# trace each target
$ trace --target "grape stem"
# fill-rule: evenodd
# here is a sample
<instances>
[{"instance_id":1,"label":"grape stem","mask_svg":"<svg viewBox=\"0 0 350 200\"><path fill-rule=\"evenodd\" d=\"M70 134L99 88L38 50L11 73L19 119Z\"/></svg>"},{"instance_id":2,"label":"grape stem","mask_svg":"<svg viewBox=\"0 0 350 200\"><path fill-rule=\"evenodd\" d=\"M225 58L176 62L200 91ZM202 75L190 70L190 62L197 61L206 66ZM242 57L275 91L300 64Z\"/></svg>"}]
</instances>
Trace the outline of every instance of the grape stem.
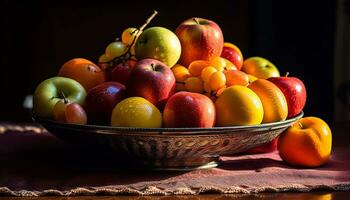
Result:
<instances>
[{"instance_id":1,"label":"grape stem","mask_svg":"<svg viewBox=\"0 0 350 200\"><path fill-rule=\"evenodd\" d=\"M156 10L154 10L152 15L148 18L147 19L145 23L142 26L137 29L137 33L135 37L133 39L130 45L128 45L127 51L121 55L112 59L113 60L106 62L101 63L104 64L108 64L108 66L107 68L114 66L119 63L124 62L127 60L132 59L133 56L136 56L132 54L131 51L132 46L135 44L136 40L141 33L142 33L143 29L145 29L153 19L158 13Z\"/></svg>"}]
</instances>

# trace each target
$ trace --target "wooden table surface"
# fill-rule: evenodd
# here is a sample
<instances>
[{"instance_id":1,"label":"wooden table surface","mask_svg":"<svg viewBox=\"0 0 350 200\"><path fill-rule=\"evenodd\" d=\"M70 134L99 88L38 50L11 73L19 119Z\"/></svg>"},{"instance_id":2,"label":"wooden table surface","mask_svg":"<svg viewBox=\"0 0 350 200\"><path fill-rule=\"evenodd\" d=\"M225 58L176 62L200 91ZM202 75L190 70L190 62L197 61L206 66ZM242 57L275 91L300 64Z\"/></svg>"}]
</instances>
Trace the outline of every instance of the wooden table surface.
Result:
<instances>
[{"instance_id":1,"label":"wooden table surface","mask_svg":"<svg viewBox=\"0 0 350 200\"><path fill-rule=\"evenodd\" d=\"M195 195L177 196L88 196L66 197L0 197L0 200L18 200L29 199L34 200L34 199L57 200L112 200L153 200L157 199L166 200L207 200L211 199L218 200L243 200L247 199L276 200L297 200L301 199L312 200L329 200L333 199L338 200L350 200L350 192L315 191L314 192L302 193L270 193L248 194L234 194L230 195L210 194ZM350 123L344 123L338 123L332 126L333 140L333 146L337 147L350 146Z\"/></svg>"}]
</instances>

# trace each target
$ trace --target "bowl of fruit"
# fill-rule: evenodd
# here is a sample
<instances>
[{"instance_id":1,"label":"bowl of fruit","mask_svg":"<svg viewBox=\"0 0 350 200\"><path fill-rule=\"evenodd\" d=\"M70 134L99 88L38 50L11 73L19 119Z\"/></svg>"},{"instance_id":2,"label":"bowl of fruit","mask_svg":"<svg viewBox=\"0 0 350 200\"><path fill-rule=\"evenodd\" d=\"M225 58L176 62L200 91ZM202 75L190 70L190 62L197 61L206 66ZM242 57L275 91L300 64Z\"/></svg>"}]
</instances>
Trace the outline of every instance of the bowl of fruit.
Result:
<instances>
[{"instance_id":1,"label":"bowl of fruit","mask_svg":"<svg viewBox=\"0 0 350 200\"><path fill-rule=\"evenodd\" d=\"M68 61L61 66L57 76L44 80L36 89L33 96L33 118L55 136L69 143L121 152L132 160L154 169L193 169L216 167L220 156L244 152L276 140L277 136L303 116L302 110L306 100L306 91L302 81L294 77L281 77L277 67L266 59L259 57L252 57L244 60L240 49L231 43L225 42L220 27L213 21L200 18L191 18L181 23L174 32L164 27L145 28L158 12L154 12L140 28L128 28L122 32L121 39L110 43L96 64L88 59L76 58Z\"/></svg>"}]
</instances>

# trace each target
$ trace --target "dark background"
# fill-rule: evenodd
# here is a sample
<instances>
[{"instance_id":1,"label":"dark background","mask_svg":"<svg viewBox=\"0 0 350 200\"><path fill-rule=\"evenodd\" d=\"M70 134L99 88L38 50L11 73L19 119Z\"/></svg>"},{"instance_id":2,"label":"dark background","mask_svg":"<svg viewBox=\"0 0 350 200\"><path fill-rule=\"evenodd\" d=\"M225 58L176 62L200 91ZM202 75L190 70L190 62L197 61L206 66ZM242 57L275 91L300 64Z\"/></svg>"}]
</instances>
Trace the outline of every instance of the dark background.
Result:
<instances>
[{"instance_id":1,"label":"dark background","mask_svg":"<svg viewBox=\"0 0 350 200\"><path fill-rule=\"evenodd\" d=\"M196 1L162 1L158 0L150 1L84 1L80 0L72 1L27 1L21 2L6 0L2 0L0 5L1 13L1 65L0 78L1 82L0 105L0 121L26 121L30 119L27 111L22 108L23 99L26 95L34 92L36 86L45 79L56 75L61 65L70 58L81 57L96 61L108 44L121 34L124 29L131 26L140 27L155 8L159 13L149 26L164 26L173 31L184 20L191 17L200 17L210 19L218 23L222 29L226 41L231 42L239 46L243 53L245 58L252 56L259 56L267 58L277 66L283 75L287 72L303 80L307 88L308 96L307 104L304 111L308 115L318 116L328 121L333 121L333 82L334 44L336 17L336 1L298 1L288 0L284 1L252 0Z\"/></svg>"}]
</instances>

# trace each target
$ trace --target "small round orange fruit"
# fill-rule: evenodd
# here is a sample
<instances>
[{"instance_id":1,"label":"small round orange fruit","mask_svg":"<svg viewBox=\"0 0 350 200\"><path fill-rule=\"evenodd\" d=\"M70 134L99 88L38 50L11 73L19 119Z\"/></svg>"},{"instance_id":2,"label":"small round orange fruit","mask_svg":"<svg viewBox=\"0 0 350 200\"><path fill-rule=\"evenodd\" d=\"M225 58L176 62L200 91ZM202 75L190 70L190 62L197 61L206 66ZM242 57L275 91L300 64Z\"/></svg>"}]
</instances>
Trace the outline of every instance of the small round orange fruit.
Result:
<instances>
[{"instance_id":1,"label":"small round orange fruit","mask_svg":"<svg viewBox=\"0 0 350 200\"><path fill-rule=\"evenodd\" d=\"M179 64L175 64L171 69L173 73L176 80L176 82L181 82L183 83L186 79L190 77L192 75L188 72L190 71L185 67Z\"/></svg>"},{"instance_id":2,"label":"small round orange fruit","mask_svg":"<svg viewBox=\"0 0 350 200\"><path fill-rule=\"evenodd\" d=\"M201 73L204 68L210 65L208 61L204 60L196 60L192 62L191 62L189 66L188 67L189 71L192 76L201 76Z\"/></svg>"},{"instance_id":3,"label":"small round orange fruit","mask_svg":"<svg viewBox=\"0 0 350 200\"><path fill-rule=\"evenodd\" d=\"M234 85L240 85L247 86L249 83L249 78L247 74L241 71L237 70L225 70L224 73L226 77L226 86L228 87Z\"/></svg>"},{"instance_id":4,"label":"small round orange fruit","mask_svg":"<svg viewBox=\"0 0 350 200\"><path fill-rule=\"evenodd\" d=\"M63 64L59 71L58 76L66 77L69 78L73 79L77 81L84 87L87 92L93 87L102 83L105 82L105 73L96 65L90 61L86 59L80 58L76 58L70 60Z\"/></svg>"},{"instance_id":5,"label":"small round orange fruit","mask_svg":"<svg viewBox=\"0 0 350 200\"><path fill-rule=\"evenodd\" d=\"M306 117L299 120L293 125L286 130L279 138L278 147L279 153L282 159L286 162L292 165L306 167L316 167L326 163L329 159L331 154L332 144L332 134L330 129L326 122L319 118L315 117Z\"/></svg>"},{"instance_id":6,"label":"small round orange fruit","mask_svg":"<svg viewBox=\"0 0 350 200\"><path fill-rule=\"evenodd\" d=\"M264 114L263 123L267 123L279 121L282 121L286 119L288 114L288 108L286 100L284 95L280 89L270 81L263 79L259 79L255 81L248 85L248 88L252 89L259 97L263 105L264 110Z\"/></svg>"}]
</instances>

